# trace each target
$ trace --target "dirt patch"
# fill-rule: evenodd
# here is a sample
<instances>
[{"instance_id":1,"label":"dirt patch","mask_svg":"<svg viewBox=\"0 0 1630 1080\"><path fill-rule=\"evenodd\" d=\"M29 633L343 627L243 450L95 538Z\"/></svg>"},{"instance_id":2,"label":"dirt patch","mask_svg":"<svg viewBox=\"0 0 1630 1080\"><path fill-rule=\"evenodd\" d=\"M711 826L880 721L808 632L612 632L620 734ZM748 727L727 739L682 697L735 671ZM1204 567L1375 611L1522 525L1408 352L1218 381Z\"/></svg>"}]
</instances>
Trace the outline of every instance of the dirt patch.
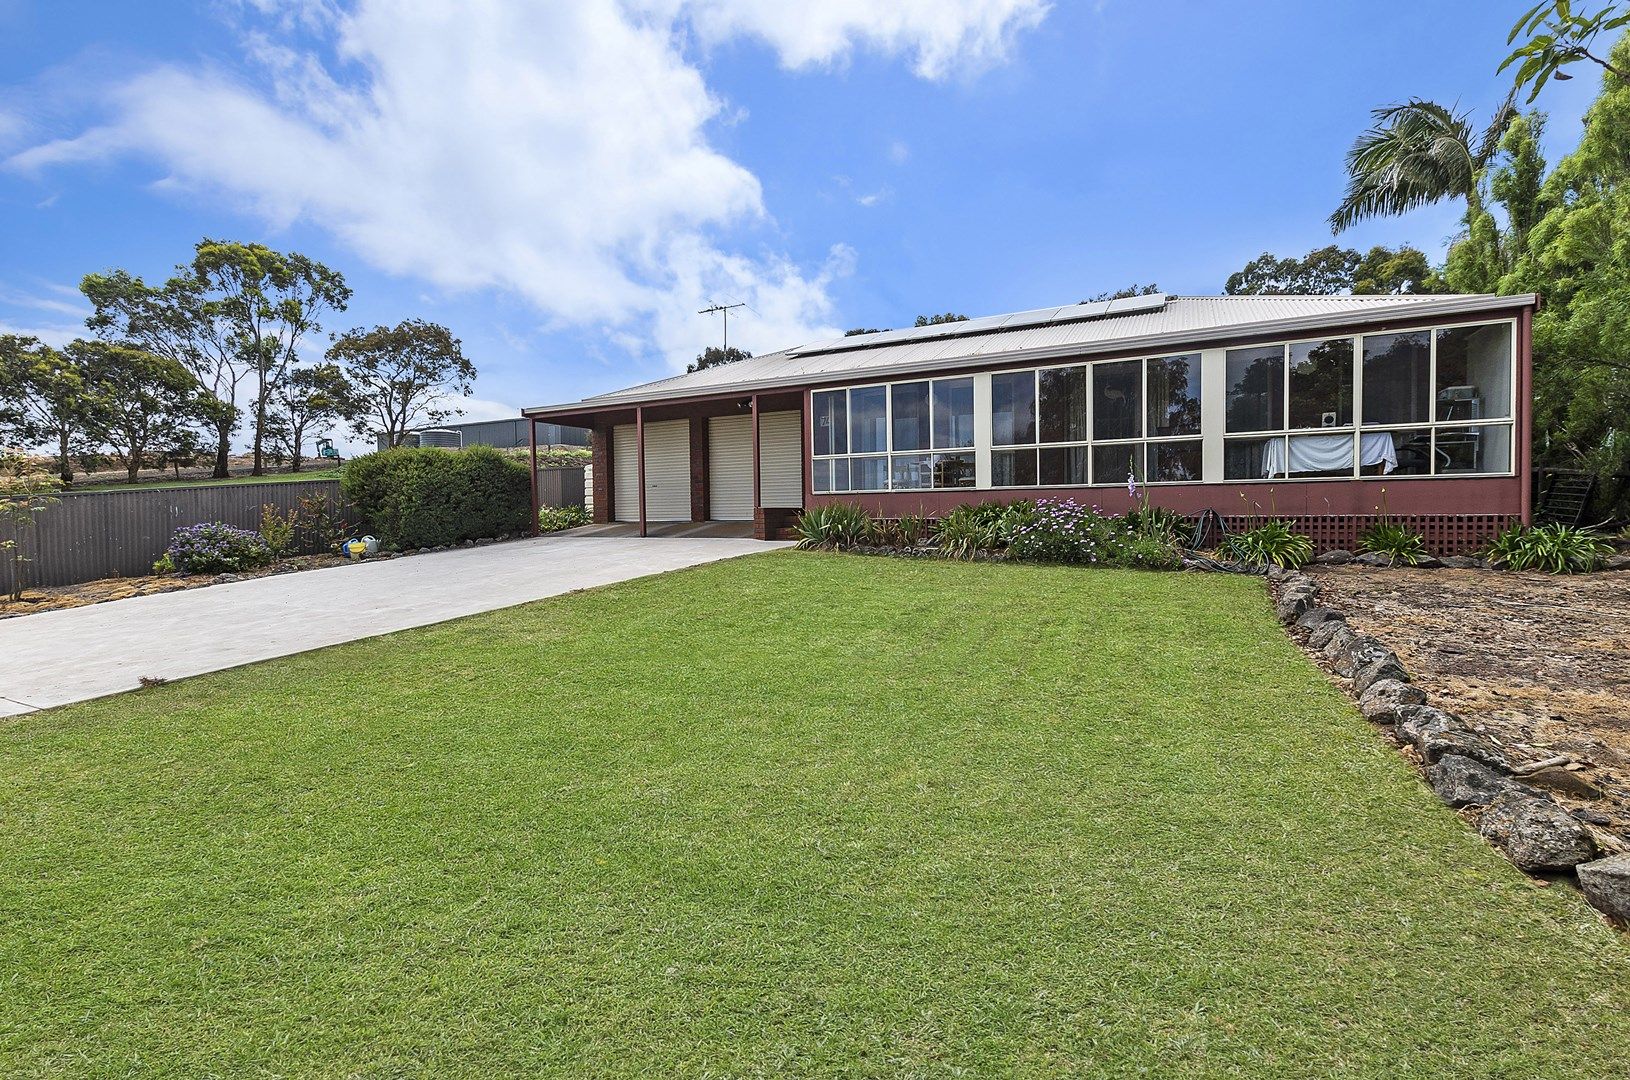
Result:
<instances>
[{"instance_id":1,"label":"dirt patch","mask_svg":"<svg viewBox=\"0 0 1630 1080\"><path fill-rule=\"evenodd\" d=\"M155 575L107 578L74 585L26 589L21 603L0 598L0 619L52 610L77 607L138 596L194 589L228 581L270 576L343 564L347 561L340 555L294 556L264 568L225 575Z\"/></svg>"},{"instance_id":2,"label":"dirt patch","mask_svg":"<svg viewBox=\"0 0 1630 1080\"><path fill-rule=\"evenodd\" d=\"M1617 827L1630 826L1630 571L1564 577L1478 570L1396 570L1344 565L1306 568L1322 588L1319 602L1344 613L1352 626L1392 647L1434 704L1458 714L1508 747L1519 763L1564 754L1580 766L1573 770L1605 793L1600 800L1559 799L1606 814Z\"/></svg>"}]
</instances>

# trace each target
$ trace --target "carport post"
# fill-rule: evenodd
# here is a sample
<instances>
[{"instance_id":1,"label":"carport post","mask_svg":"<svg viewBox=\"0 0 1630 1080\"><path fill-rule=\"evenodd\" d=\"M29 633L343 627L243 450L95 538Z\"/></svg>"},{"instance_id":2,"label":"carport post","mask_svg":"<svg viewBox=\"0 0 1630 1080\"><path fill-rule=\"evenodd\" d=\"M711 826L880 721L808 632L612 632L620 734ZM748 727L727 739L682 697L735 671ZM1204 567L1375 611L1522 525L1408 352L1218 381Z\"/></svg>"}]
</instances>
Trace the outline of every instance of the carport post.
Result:
<instances>
[{"instance_id":1,"label":"carport post","mask_svg":"<svg viewBox=\"0 0 1630 1080\"><path fill-rule=\"evenodd\" d=\"M535 418L528 417L529 428L531 511L529 534L537 537L540 528L539 515L540 511L538 479L537 434Z\"/></svg>"},{"instance_id":2,"label":"carport post","mask_svg":"<svg viewBox=\"0 0 1630 1080\"><path fill-rule=\"evenodd\" d=\"M637 501L638 523L638 536L647 537L646 503L644 421L643 406L636 406L636 445L637 463L636 474L638 493Z\"/></svg>"},{"instance_id":3,"label":"carport post","mask_svg":"<svg viewBox=\"0 0 1630 1080\"><path fill-rule=\"evenodd\" d=\"M755 515L761 507L760 476L760 411L758 394L753 394L750 399L750 405L752 420L752 493Z\"/></svg>"}]
</instances>

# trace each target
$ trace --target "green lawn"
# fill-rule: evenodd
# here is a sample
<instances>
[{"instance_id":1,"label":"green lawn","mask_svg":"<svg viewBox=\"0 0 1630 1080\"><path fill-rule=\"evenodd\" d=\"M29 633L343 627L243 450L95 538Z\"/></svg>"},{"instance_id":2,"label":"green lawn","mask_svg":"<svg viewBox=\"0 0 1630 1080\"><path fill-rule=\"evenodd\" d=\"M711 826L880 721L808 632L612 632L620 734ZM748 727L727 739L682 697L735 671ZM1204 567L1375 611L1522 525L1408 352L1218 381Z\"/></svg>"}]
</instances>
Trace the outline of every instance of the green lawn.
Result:
<instances>
[{"instance_id":1,"label":"green lawn","mask_svg":"<svg viewBox=\"0 0 1630 1080\"><path fill-rule=\"evenodd\" d=\"M246 475L234 476L223 479L144 480L134 485L122 482L94 484L77 484L68 490L72 492L100 492L142 490L159 490L205 486L264 483L295 482L338 479L341 473L338 468L308 468L298 473L271 473L258 477Z\"/></svg>"},{"instance_id":2,"label":"green lawn","mask_svg":"<svg viewBox=\"0 0 1630 1080\"><path fill-rule=\"evenodd\" d=\"M1630 1057L1630 948L1568 888L1533 886L1449 813L1285 638L1254 579L903 561L781 552L677 573L0 723L0 1075L183 1076L1046 1074L1257 1076L1623 1077Z\"/></svg>"}]
</instances>

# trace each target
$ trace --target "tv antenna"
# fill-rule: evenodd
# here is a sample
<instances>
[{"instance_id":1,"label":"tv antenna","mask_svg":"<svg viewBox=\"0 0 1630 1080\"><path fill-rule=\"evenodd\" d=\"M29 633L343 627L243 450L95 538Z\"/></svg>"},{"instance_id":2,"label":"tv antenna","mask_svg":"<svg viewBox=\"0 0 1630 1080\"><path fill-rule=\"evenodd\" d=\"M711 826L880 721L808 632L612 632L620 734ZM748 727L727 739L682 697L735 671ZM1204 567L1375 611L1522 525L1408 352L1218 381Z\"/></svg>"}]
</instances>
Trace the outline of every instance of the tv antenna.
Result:
<instances>
[{"instance_id":1,"label":"tv antenna","mask_svg":"<svg viewBox=\"0 0 1630 1080\"><path fill-rule=\"evenodd\" d=\"M699 311L698 314L707 314L720 313L723 317L723 352L728 353L728 319L730 310L746 306L743 302L729 304L719 304L715 303Z\"/></svg>"}]
</instances>

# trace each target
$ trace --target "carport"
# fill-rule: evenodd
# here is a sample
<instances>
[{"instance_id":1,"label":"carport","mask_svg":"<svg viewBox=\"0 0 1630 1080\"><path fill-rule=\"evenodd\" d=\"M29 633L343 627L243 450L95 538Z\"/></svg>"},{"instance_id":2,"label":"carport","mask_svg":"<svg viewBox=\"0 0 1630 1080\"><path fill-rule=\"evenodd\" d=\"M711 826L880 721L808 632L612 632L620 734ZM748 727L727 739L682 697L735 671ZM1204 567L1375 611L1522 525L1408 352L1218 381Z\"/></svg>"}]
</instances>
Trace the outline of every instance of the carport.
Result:
<instances>
[{"instance_id":1,"label":"carport","mask_svg":"<svg viewBox=\"0 0 1630 1080\"><path fill-rule=\"evenodd\" d=\"M684 401L582 411L583 405L527 411L534 428L541 422L574 423L592 429L594 523L631 525L639 536L675 534L673 526L724 522L741 526L740 533L772 540L784 534L803 503L806 486L804 444L807 438L802 393L781 393L720 395Z\"/></svg>"}]
</instances>

